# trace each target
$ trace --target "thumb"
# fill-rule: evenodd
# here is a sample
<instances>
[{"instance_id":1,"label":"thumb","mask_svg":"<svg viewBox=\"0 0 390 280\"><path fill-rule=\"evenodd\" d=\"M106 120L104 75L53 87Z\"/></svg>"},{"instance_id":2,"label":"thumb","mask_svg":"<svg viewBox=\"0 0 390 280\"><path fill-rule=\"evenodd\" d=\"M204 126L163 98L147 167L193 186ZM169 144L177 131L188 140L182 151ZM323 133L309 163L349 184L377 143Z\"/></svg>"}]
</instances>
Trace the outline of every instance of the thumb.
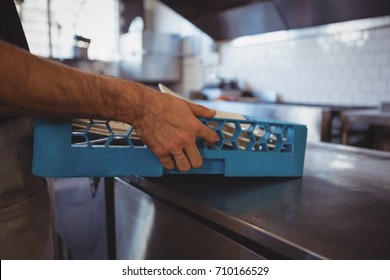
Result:
<instances>
[{"instance_id":1,"label":"thumb","mask_svg":"<svg viewBox=\"0 0 390 280\"><path fill-rule=\"evenodd\" d=\"M199 117L210 118L214 117L216 113L216 111L200 105L192 103L188 103L188 105L195 116Z\"/></svg>"}]
</instances>

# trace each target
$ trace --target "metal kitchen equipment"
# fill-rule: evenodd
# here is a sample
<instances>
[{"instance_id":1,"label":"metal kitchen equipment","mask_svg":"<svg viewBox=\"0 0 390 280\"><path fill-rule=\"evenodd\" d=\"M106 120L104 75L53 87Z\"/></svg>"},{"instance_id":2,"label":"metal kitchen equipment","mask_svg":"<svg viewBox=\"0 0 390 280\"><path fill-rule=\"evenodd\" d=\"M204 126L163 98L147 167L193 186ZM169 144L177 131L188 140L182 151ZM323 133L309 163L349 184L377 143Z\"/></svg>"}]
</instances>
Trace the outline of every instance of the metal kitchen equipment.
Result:
<instances>
[{"instance_id":1,"label":"metal kitchen equipment","mask_svg":"<svg viewBox=\"0 0 390 280\"><path fill-rule=\"evenodd\" d=\"M161 33L144 30L146 31L131 32L121 35L120 42L122 58L119 63L119 71L122 78L140 81L145 83L162 82L176 82L180 80L181 62L181 39L178 35Z\"/></svg>"},{"instance_id":2,"label":"metal kitchen equipment","mask_svg":"<svg viewBox=\"0 0 390 280\"><path fill-rule=\"evenodd\" d=\"M204 162L201 168L191 170L187 172L182 172L176 169L170 170L164 169L158 159L136 136L132 127L128 126L125 131L115 131L116 122L93 120L88 120L85 127L75 126L69 121L57 121L40 119L36 121L34 139L33 173L38 176L51 177L106 177L135 175L157 177L167 174L223 174L227 176L287 176L298 177L302 175L306 142L307 130L306 126L297 124L273 120L262 120L246 116L247 120L215 118L211 119L201 119L202 123L216 131L221 139L213 146L207 145L202 139L198 139L197 144Z\"/></svg>"},{"instance_id":3,"label":"metal kitchen equipment","mask_svg":"<svg viewBox=\"0 0 390 280\"><path fill-rule=\"evenodd\" d=\"M371 1L357 0L331 1L305 0L230 0L215 0L211 2L208 0L194 0L190 1L174 0L159 0L163 3L188 20L216 41L223 41L250 35L261 34L277 31L298 29L354 20L384 16L388 16L390 12L390 3L386 0L375 0Z\"/></svg>"}]
</instances>

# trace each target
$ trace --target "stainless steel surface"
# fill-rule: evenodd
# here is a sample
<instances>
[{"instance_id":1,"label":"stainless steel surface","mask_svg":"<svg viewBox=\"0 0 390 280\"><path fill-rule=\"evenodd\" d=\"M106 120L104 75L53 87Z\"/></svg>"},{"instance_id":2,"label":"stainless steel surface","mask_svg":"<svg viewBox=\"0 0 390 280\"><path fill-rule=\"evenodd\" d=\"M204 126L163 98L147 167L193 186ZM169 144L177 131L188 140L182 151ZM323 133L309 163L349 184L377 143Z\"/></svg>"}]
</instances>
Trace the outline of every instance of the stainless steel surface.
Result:
<instances>
[{"instance_id":1,"label":"stainless steel surface","mask_svg":"<svg viewBox=\"0 0 390 280\"><path fill-rule=\"evenodd\" d=\"M180 59L177 57L170 57L163 54L145 54L143 55L134 55L133 59L121 60L119 63L119 74L121 78L124 78L148 83L153 82L175 82L179 81L180 77Z\"/></svg>"},{"instance_id":2,"label":"stainless steel surface","mask_svg":"<svg viewBox=\"0 0 390 280\"><path fill-rule=\"evenodd\" d=\"M390 5L389 1L383 0L373 0L369 1L363 0L345 0L341 1L337 0L329 0L325 1L321 0L297 0L293 1L287 0L273 0L281 12L281 16L285 19L288 29L302 28L306 27L353 20L367 18L382 16L390 14Z\"/></svg>"},{"instance_id":3,"label":"stainless steel surface","mask_svg":"<svg viewBox=\"0 0 390 280\"><path fill-rule=\"evenodd\" d=\"M105 204L105 196L103 183L103 179L95 180L94 182L87 178L67 178L65 179L55 179L53 184L54 188L56 205L55 212L56 230L61 239L63 248L63 253L62 258L77 259L107 259L108 257Z\"/></svg>"},{"instance_id":4,"label":"stainless steel surface","mask_svg":"<svg viewBox=\"0 0 390 280\"><path fill-rule=\"evenodd\" d=\"M390 13L390 5L389 1L383 0L375 0L371 1L361 0L330 0L326 1L320 0L259 0L255 1L247 0L216 0L211 2L206 0L189 1L171 0L161 0L161 1L180 14L217 41L228 40L242 36L281 30L287 30L347 21L389 15Z\"/></svg>"},{"instance_id":5,"label":"stainless steel surface","mask_svg":"<svg viewBox=\"0 0 390 280\"><path fill-rule=\"evenodd\" d=\"M286 27L282 19L279 15L277 10L271 1L264 1L257 3L250 3L250 4L226 10L220 11L218 13L214 14L203 15L197 19L197 24L200 29L205 31L208 35L217 41L231 39L244 36L282 30L286 28Z\"/></svg>"},{"instance_id":6,"label":"stainless steel surface","mask_svg":"<svg viewBox=\"0 0 390 280\"><path fill-rule=\"evenodd\" d=\"M230 238L263 256L271 258L283 257L296 259L317 258L342 259L390 259L390 175L389 171L390 153L374 151L331 144L309 143L307 147L304 176L298 179L274 178L225 178L221 176L166 176L162 178L151 178L131 177L124 179L146 193L182 211L201 217L205 223L215 225Z\"/></svg>"},{"instance_id":7,"label":"stainless steel surface","mask_svg":"<svg viewBox=\"0 0 390 280\"><path fill-rule=\"evenodd\" d=\"M117 259L262 259L262 257L207 226L195 218L188 215L184 212L119 180L117 180L115 186L116 240L117 245L116 250Z\"/></svg>"},{"instance_id":8,"label":"stainless steel surface","mask_svg":"<svg viewBox=\"0 0 390 280\"><path fill-rule=\"evenodd\" d=\"M250 1L246 0L234 1L215 1L211 2L202 0L198 1L161 0L164 3L187 19L207 34L216 41L227 40L243 36L287 29L283 20L279 15L279 12L272 1Z\"/></svg>"}]
</instances>

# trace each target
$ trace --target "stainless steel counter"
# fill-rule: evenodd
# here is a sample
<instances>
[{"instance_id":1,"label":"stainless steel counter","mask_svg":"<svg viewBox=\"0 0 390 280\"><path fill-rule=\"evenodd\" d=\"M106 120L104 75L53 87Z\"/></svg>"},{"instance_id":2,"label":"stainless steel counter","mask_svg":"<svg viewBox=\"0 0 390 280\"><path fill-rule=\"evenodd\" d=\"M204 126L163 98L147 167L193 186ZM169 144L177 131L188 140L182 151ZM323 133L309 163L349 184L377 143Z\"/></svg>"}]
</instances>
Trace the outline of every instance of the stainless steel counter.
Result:
<instances>
[{"instance_id":1,"label":"stainless steel counter","mask_svg":"<svg viewBox=\"0 0 390 280\"><path fill-rule=\"evenodd\" d=\"M225 237L265 258L280 258L303 259L321 258L338 259L390 259L390 153L374 151L330 144L316 143L309 143L307 148L303 178L228 178L221 176L183 175L167 176L160 178L131 177L118 179L129 186L134 187L150 197L212 229ZM124 220L127 216L123 214L120 222L124 224L133 222ZM183 225L173 223L178 229ZM127 192L125 187L121 193Z\"/></svg>"}]
</instances>

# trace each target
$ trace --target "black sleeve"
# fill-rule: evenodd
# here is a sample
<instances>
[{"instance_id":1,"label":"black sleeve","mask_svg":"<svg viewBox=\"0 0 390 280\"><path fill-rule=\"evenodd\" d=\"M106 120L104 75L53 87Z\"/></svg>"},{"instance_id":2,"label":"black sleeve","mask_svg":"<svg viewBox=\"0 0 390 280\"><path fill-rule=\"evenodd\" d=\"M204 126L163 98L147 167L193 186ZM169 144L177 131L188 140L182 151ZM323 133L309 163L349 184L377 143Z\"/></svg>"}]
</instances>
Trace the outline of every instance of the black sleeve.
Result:
<instances>
[{"instance_id":1,"label":"black sleeve","mask_svg":"<svg viewBox=\"0 0 390 280\"><path fill-rule=\"evenodd\" d=\"M16 45L29 51L27 42L20 20L13 0L0 0L0 39L12 44Z\"/></svg>"}]
</instances>

